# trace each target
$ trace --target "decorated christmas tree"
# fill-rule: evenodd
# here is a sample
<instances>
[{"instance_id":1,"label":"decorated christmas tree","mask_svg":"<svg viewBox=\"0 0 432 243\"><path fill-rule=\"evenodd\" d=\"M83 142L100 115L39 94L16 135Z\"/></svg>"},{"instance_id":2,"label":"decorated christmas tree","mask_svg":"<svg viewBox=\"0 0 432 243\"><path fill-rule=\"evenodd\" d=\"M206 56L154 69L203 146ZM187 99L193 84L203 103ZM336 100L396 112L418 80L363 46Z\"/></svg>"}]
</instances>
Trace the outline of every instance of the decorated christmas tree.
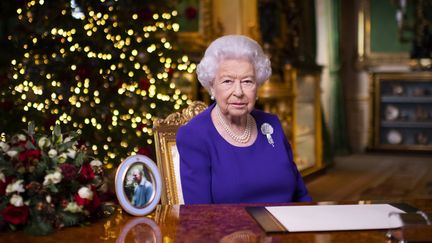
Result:
<instances>
[{"instance_id":1,"label":"decorated christmas tree","mask_svg":"<svg viewBox=\"0 0 432 243\"><path fill-rule=\"evenodd\" d=\"M176 87L174 79L181 72L193 73L195 66L184 53L175 46L175 35L181 26L176 22L177 12L170 4L174 1L150 0L101 0L97 1L69 0L43 1L24 0L18 2L13 33L7 37L14 47L14 54L7 72L7 80L2 82L0 89L0 128L1 133L12 133L27 127L28 122L33 121L36 125L36 131L52 130L55 124L60 124L63 131L77 131L80 135L83 144L110 167L119 163L128 156L135 153L150 154L153 148L152 122L157 117L163 117L188 103L188 97Z\"/></svg>"}]
</instances>

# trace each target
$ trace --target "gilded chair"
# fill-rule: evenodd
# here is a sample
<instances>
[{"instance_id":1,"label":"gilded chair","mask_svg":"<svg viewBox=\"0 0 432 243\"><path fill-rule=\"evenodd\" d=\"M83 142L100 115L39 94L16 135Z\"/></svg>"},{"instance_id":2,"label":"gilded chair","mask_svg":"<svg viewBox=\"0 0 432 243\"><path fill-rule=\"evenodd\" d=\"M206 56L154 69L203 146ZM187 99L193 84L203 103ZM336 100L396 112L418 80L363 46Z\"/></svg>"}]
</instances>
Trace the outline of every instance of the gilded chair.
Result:
<instances>
[{"instance_id":1,"label":"gilded chair","mask_svg":"<svg viewBox=\"0 0 432 243\"><path fill-rule=\"evenodd\" d=\"M171 205L180 204L184 204L179 171L180 158L176 146L176 133L178 128L189 121L195 116L206 109L207 105L200 101L194 101L186 108L181 111L183 112L176 112L169 115L164 119L160 118L154 121L153 128L154 131L157 165L160 171L163 183L161 199L161 203Z\"/></svg>"}]
</instances>

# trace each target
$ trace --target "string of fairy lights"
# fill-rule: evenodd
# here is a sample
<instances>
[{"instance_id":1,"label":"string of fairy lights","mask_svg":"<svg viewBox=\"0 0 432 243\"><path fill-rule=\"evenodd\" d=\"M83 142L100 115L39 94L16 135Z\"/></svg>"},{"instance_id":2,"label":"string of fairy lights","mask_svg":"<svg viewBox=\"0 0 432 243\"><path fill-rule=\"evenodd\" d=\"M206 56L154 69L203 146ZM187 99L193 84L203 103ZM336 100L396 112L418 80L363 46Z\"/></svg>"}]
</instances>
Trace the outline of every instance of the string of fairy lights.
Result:
<instances>
[{"instance_id":1,"label":"string of fairy lights","mask_svg":"<svg viewBox=\"0 0 432 243\"><path fill-rule=\"evenodd\" d=\"M22 46L23 52L21 59L12 59L13 73L12 78L17 82L12 92L14 96L19 96L25 104L23 110L27 112L31 110L44 113L48 113L57 117L56 124L71 124L79 134L85 126L91 126L98 131L107 126L111 130L127 124L136 131L136 136L141 137L147 135L146 144L153 144L153 136L151 125L154 119L153 111L158 109L158 105L155 99L161 101L172 101L174 110L180 109L183 105L191 102L171 80L170 71L193 73L197 66L185 55L174 60L165 53L172 50L173 46L166 37L154 38L157 32L164 31L171 31L178 32L180 28L179 24L170 20L177 15L177 11L162 13L153 13L151 17L153 21L151 25L142 26L142 32L132 29L122 29L114 12L114 6L108 6L108 13L104 13L91 9L87 9L87 17L80 11L73 0L72 4L74 17L85 22L79 30L75 25L68 29L57 27L53 27L37 35L32 36L29 41ZM65 83L56 73L46 69L38 75L39 80L34 80L30 74L29 66L51 65L59 59L67 59L72 55L80 55L90 59L110 64L98 67L97 73L103 77L108 77L100 89L94 87L92 77L84 77L76 74L72 85L70 85L68 98L61 91ZM85 112L82 120L76 119L66 110L58 108L60 103L66 102L76 109L88 109L93 110L100 109L106 94L102 93L101 88L109 89L109 78L117 72L124 72L127 78L128 82L122 82L113 95L128 97L136 96L149 101L150 110L144 111L132 107L126 110L118 109L114 102L109 102L108 112L111 119L109 124L105 124L99 117L93 116L91 112ZM98 34L103 34L112 47L119 50L120 55L116 56L110 51L98 50L79 41L78 33L85 33L89 39ZM25 7L17 10L18 21L25 21L30 25L34 20L32 9L45 4L43 0L28 2ZM53 48L51 53L37 53L33 47L45 39L59 39L59 48ZM106 159L119 159L117 154L110 151L112 138L107 136L102 147L95 144L90 147L96 156L102 148L107 154ZM153 53L159 57L160 71L155 73L148 65L146 57ZM157 88L160 82L168 83L172 94L163 93ZM64 72L76 73L80 69L79 64L71 63ZM141 88L139 84L143 72L150 85L145 89ZM132 147L127 140L122 140L120 146L124 148ZM23 115L20 122L26 123L30 121L31 117ZM138 13L132 13L130 18L136 22L139 18ZM146 44L144 52L135 46ZM138 153L138 147L134 145L132 154ZM65 9L60 14L65 15L72 13ZM153 43L145 42L147 38L153 38ZM137 129L140 124L148 124L141 129ZM121 133L126 134L129 130L122 128ZM106 1L100 0L101 4Z\"/></svg>"}]
</instances>

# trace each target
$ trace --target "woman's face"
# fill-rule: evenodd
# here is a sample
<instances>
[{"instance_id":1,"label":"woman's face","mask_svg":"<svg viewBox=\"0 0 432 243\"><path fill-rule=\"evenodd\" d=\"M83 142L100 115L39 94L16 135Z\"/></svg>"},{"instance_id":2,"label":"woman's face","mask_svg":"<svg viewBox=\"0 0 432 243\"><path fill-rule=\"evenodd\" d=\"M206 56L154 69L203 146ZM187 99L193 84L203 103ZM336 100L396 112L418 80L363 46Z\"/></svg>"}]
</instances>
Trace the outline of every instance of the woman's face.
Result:
<instances>
[{"instance_id":1,"label":"woman's face","mask_svg":"<svg viewBox=\"0 0 432 243\"><path fill-rule=\"evenodd\" d=\"M220 107L222 113L229 118L245 116L253 110L255 104L257 91L257 84L255 78L255 73L253 64L245 59L229 59L221 61L214 81L210 91L215 98L219 107Z\"/></svg>"}]
</instances>

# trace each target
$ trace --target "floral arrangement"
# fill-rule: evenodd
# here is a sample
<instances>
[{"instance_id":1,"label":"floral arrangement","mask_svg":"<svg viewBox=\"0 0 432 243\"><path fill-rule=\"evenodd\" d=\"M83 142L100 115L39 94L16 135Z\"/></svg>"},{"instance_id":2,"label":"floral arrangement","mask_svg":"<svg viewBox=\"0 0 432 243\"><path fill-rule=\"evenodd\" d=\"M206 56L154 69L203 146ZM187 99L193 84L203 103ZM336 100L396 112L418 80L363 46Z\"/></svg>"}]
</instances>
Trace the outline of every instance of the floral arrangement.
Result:
<instances>
[{"instance_id":1,"label":"floral arrangement","mask_svg":"<svg viewBox=\"0 0 432 243\"><path fill-rule=\"evenodd\" d=\"M14 230L23 229L32 234L45 235L59 228L82 224L103 215L103 210L106 200L107 187L104 178L104 170L102 162L87 155L85 146L79 146L77 133L62 134L59 126L55 127L51 136L35 134L34 125L30 122L28 130L21 134L12 135L7 141L0 141L0 229L10 229Z\"/></svg>"}]
</instances>

